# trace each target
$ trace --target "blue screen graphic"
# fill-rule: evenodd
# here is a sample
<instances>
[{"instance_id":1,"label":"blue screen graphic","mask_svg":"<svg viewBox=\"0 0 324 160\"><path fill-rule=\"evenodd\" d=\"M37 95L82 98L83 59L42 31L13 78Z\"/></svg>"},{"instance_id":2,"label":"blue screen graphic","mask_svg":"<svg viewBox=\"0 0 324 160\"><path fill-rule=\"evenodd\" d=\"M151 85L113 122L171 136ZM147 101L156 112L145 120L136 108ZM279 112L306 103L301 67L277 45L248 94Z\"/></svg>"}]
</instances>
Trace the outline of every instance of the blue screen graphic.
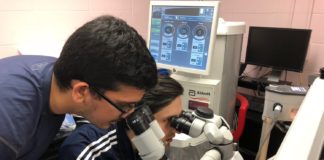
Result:
<instances>
[{"instance_id":1,"label":"blue screen graphic","mask_svg":"<svg viewBox=\"0 0 324 160\"><path fill-rule=\"evenodd\" d=\"M201 7L169 6L152 6L152 10L150 40L149 48L152 55L155 58L156 62L169 65L201 70L206 70L210 37L214 11L214 7L208 6Z\"/></svg>"}]
</instances>

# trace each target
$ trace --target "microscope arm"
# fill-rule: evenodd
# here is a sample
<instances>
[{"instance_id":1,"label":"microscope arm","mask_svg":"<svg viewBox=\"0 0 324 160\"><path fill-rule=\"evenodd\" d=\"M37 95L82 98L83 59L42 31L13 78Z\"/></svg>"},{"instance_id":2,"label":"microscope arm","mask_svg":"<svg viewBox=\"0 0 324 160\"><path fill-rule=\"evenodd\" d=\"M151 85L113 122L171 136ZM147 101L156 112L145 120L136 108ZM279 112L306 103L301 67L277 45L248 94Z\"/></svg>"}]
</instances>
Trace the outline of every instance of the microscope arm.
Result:
<instances>
[{"instance_id":1,"label":"microscope arm","mask_svg":"<svg viewBox=\"0 0 324 160\"><path fill-rule=\"evenodd\" d=\"M207 123L204 128L203 136L204 135L208 141L208 142L215 145L215 147L211 149L204 154L200 160L215 160L228 159L228 157L233 157L233 151L232 146L233 138L232 134L229 129L225 126L222 126L218 127L212 123Z\"/></svg>"},{"instance_id":2,"label":"microscope arm","mask_svg":"<svg viewBox=\"0 0 324 160\"><path fill-rule=\"evenodd\" d=\"M172 120L171 125L179 131L188 135L191 137L181 143L177 142L182 148L190 146L197 146L200 144L207 142L211 145L211 148L202 156L200 160L212 160L231 159L236 160L243 159L236 150L234 151L233 141L233 137L231 132L229 126L223 118L212 113L212 116L209 115L208 118L201 117L194 113L191 114L187 112L185 112L182 117L179 117ZM237 156L239 158L233 158Z\"/></svg>"},{"instance_id":3,"label":"microscope arm","mask_svg":"<svg viewBox=\"0 0 324 160\"><path fill-rule=\"evenodd\" d=\"M204 128L204 132L203 133L207 138L209 142L216 145L223 144L227 144L233 142L233 138L232 134L228 128L224 126L222 126L219 128L215 125L211 123L207 123Z\"/></svg>"}]
</instances>

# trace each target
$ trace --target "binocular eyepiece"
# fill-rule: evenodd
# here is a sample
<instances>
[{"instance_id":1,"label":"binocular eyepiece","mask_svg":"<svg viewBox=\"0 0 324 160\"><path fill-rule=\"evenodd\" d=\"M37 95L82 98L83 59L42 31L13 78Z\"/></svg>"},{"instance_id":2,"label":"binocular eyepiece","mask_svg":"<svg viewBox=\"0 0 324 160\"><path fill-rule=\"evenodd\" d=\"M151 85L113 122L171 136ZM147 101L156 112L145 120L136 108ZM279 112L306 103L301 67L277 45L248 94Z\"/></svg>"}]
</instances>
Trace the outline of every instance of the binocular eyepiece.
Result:
<instances>
[{"instance_id":1,"label":"binocular eyepiece","mask_svg":"<svg viewBox=\"0 0 324 160\"><path fill-rule=\"evenodd\" d=\"M182 133L189 134L190 128L192 124L192 122L194 119L194 117L191 112L185 111L183 111L179 117L172 117L171 120L171 126L177 130L178 132Z\"/></svg>"},{"instance_id":2,"label":"binocular eyepiece","mask_svg":"<svg viewBox=\"0 0 324 160\"><path fill-rule=\"evenodd\" d=\"M187 119L183 117L172 117L171 120L171 126L177 130L178 132L188 134L191 126L191 122Z\"/></svg>"},{"instance_id":3,"label":"binocular eyepiece","mask_svg":"<svg viewBox=\"0 0 324 160\"><path fill-rule=\"evenodd\" d=\"M153 115L150 109L147 105L143 104L139 106L137 106L135 111L126 118L127 123L130 128L134 131L135 135L139 135L145 131L150 127L149 125L154 119Z\"/></svg>"},{"instance_id":4,"label":"binocular eyepiece","mask_svg":"<svg viewBox=\"0 0 324 160\"><path fill-rule=\"evenodd\" d=\"M192 125L197 125L197 121L198 121L201 119L208 119L213 118L214 115L212 110L210 108L202 107L198 107L194 112L188 111L183 111L179 117L172 117L171 120L171 126L177 130L179 132L189 135L190 129L193 127L197 127ZM201 123L198 123L198 128L199 127L204 124Z\"/></svg>"}]
</instances>

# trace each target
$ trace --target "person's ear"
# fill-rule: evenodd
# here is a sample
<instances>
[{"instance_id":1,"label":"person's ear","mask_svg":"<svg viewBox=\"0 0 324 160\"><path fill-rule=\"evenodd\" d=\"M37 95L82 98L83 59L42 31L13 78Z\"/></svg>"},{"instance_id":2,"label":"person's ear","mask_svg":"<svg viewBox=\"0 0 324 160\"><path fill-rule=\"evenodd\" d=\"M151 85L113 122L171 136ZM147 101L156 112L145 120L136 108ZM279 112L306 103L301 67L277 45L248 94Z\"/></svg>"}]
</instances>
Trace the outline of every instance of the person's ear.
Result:
<instances>
[{"instance_id":1,"label":"person's ear","mask_svg":"<svg viewBox=\"0 0 324 160\"><path fill-rule=\"evenodd\" d=\"M72 81L72 85L71 83L72 89L72 98L75 102L79 103L83 103L86 99L87 95L89 95L89 86L86 82L78 81Z\"/></svg>"}]
</instances>

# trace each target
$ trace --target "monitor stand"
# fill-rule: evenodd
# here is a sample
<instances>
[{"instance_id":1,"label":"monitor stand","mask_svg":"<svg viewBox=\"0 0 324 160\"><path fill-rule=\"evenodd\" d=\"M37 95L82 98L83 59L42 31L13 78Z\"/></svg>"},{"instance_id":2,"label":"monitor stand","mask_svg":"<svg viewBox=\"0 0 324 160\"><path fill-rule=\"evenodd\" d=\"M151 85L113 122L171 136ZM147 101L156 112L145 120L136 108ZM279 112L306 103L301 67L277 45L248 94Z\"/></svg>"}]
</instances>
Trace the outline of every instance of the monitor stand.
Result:
<instances>
[{"instance_id":1,"label":"monitor stand","mask_svg":"<svg viewBox=\"0 0 324 160\"><path fill-rule=\"evenodd\" d=\"M272 69L271 74L268 76L267 81L272 82L276 82L277 84L280 80L281 74L282 72L283 71L279 70Z\"/></svg>"}]
</instances>

